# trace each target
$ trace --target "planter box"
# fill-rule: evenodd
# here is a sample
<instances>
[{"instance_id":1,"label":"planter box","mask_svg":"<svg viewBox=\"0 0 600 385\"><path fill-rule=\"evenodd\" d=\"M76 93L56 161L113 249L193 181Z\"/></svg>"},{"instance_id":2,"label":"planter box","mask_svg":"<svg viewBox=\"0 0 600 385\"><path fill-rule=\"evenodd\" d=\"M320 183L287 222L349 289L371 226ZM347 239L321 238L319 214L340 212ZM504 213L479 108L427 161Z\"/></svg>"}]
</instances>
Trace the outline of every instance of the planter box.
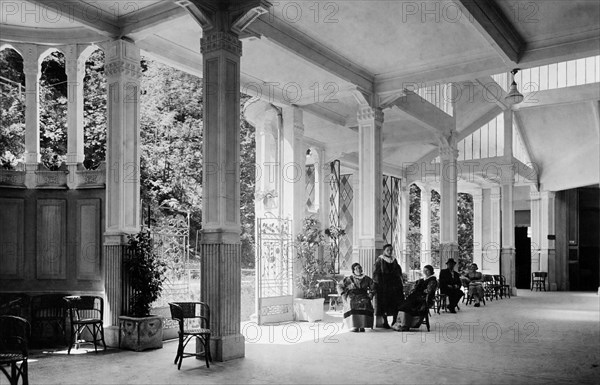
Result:
<instances>
[{"instance_id":1,"label":"planter box","mask_svg":"<svg viewBox=\"0 0 600 385\"><path fill-rule=\"evenodd\" d=\"M324 316L324 298L308 299L294 298L293 302L294 306L294 317L295 321L304 321L313 322L323 320Z\"/></svg>"},{"instance_id":2,"label":"planter box","mask_svg":"<svg viewBox=\"0 0 600 385\"><path fill-rule=\"evenodd\" d=\"M149 315L151 316L138 318L139 317L120 316L119 339L119 348L139 351L156 348L162 348L163 344L163 316Z\"/></svg>"}]
</instances>

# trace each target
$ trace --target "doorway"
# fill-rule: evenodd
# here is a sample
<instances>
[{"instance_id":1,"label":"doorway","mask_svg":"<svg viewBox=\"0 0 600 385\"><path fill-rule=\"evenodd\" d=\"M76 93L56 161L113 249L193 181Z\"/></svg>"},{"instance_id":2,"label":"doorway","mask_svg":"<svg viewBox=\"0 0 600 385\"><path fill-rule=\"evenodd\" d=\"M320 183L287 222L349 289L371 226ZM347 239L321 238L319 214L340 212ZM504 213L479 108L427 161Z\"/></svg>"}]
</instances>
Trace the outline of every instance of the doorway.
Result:
<instances>
[{"instance_id":1,"label":"doorway","mask_svg":"<svg viewBox=\"0 0 600 385\"><path fill-rule=\"evenodd\" d=\"M515 259L516 287L519 289L530 289L531 269L531 240L528 234L529 227L515 227Z\"/></svg>"}]
</instances>

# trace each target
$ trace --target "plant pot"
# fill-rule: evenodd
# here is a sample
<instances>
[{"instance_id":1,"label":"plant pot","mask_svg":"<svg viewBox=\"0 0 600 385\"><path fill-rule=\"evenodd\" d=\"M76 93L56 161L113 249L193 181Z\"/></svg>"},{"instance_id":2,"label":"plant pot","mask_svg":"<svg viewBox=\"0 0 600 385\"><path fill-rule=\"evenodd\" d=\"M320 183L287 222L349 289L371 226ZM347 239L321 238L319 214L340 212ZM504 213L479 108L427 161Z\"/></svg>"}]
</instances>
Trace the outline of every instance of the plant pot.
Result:
<instances>
[{"instance_id":1,"label":"plant pot","mask_svg":"<svg viewBox=\"0 0 600 385\"><path fill-rule=\"evenodd\" d=\"M146 317L138 317L120 316L119 339L119 348L126 349L137 351L142 351L147 349L162 348L163 344L163 316L151 315Z\"/></svg>"},{"instance_id":2,"label":"plant pot","mask_svg":"<svg viewBox=\"0 0 600 385\"><path fill-rule=\"evenodd\" d=\"M308 299L294 298L294 319L297 321L304 321L313 322L321 320L324 318L324 298Z\"/></svg>"}]
</instances>

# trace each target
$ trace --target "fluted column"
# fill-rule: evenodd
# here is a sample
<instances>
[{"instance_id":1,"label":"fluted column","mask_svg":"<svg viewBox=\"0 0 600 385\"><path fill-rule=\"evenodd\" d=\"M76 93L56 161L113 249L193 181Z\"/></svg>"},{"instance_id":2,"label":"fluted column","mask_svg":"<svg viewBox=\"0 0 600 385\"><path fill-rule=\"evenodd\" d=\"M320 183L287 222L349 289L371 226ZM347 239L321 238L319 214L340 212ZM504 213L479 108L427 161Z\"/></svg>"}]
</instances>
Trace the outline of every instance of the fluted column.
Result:
<instances>
[{"instance_id":1,"label":"fluted column","mask_svg":"<svg viewBox=\"0 0 600 385\"><path fill-rule=\"evenodd\" d=\"M448 144L442 145L440 149L441 166L440 189L441 200L440 207L440 268L445 268L445 263L449 258L458 259L458 244L457 221L457 180L458 176L457 171L457 162L458 152L455 142L452 141Z\"/></svg>"},{"instance_id":2,"label":"fluted column","mask_svg":"<svg viewBox=\"0 0 600 385\"><path fill-rule=\"evenodd\" d=\"M477 264L481 268L483 268L483 199L483 195L481 189L480 189L472 193L473 201L473 262Z\"/></svg>"},{"instance_id":3,"label":"fluted column","mask_svg":"<svg viewBox=\"0 0 600 385\"><path fill-rule=\"evenodd\" d=\"M408 242L407 242L409 222L410 202L410 186L407 185L406 178L403 178L401 182L400 199L400 207L399 214L400 212L401 229L400 238L402 257L400 262L404 272L408 273L411 267L411 256L409 252Z\"/></svg>"},{"instance_id":4,"label":"fluted column","mask_svg":"<svg viewBox=\"0 0 600 385\"><path fill-rule=\"evenodd\" d=\"M105 216L106 230L104 239L105 273L105 322L111 322L105 329L108 343L116 347L118 339L118 318L124 309L126 299L122 297L122 284L123 280L122 261L127 242L127 234L138 233L140 226L140 194L139 190L140 182L139 165L140 161L139 138L139 102L141 69L140 64L140 49L131 43L123 40L117 40L106 43L105 69L107 80L108 99L107 104L107 141L106 212ZM71 153L74 157L70 160L77 160L77 151ZM73 118L76 126L79 119Z\"/></svg>"},{"instance_id":5,"label":"fluted column","mask_svg":"<svg viewBox=\"0 0 600 385\"><path fill-rule=\"evenodd\" d=\"M372 276L373 267L377 254L381 251L383 244L381 220L382 212L381 201L382 179L382 164L381 129L384 117L381 109L368 106L360 106L358 113L359 135L359 166L360 176L359 187L360 201L356 201L360 205L359 212L359 261L367 275Z\"/></svg>"},{"instance_id":6,"label":"fluted column","mask_svg":"<svg viewBox=\"0 0 600 385\"><path fill-rule=\"evenodd\" d=\"M23 45L23 69L25 76L25 160L26 175L25 184L28 188L35 188L36 184L36 177L35 172L40 161L40 136L39 113L39 86L40 66L37 46L32 44Z\"/></svg>"},{"instance_id":7,"label":"fluted column","mask_svg":"<svg viewBox=\"0 0 600 385\"><path fill-rule=\"evenodd\" d=\"M284 107L282 112L283 114L283 135L284 139L283 154L283 166L282 170L283 178L283 193L281 201L283 206L284 217L292 220L293 238L295 241L297 235L301 232L302 226L302 221L305 216L306 201L305 197L306 175L306 153L307 147L304 141L304 133L303 114L302 110L297 107ZM298 297L302 295L302 290L294 286L294 296ZM297 262L294 249L294 272L297 272L300 267Z\"/></svg>"},{"instance_id":8,"label":"fluted column","mask_svg":"<svg viewBox=\"0 0 600 385\"><path fill-rule=\"evenodd\" d=\"M203 34L201 41L201 51L203 59L204 107L204 133L203 212L201 286L201 299L211 307L211 326L214 358L220 362L245 356L244 338L240 332L241 261L240 224L240 188L239 184L240 170L239 164L240 150L240 60L242 52L242 44L237 35L227 30L215 30L211 29ZM219 17L229 17L224 14Z\"/></svg>"},{"instance_id":9,"label":"fluted column","mask_svg":"<svg viewBox=\"0 0 600 385\"><path fill-rule=\"evenodd\" d=\"M558 277L555 267L556 265L555 257L556 259L555 243L555 239L548 239L548 234L555 234L555 192L543 191L540 194L540 229L541 233L540 242L540 266L539 271L548 271L548 282L549 290L555 291L558 287L557 281Z\"/></svg>"},{"instance_id":10,"label":"fluted column","mask_svg":"<svg viewBox=\"0 0 600 385\"><path fill-rule=\"evenodd\" d=\"M353 192L353 220L354 218L353 232L352 259L352 263L359 262L359 255L360 241L359 243L360 229L359 221L360 215L360 207L361 203L360 196L360 171L356 170L352 176L351 180Z\"/></svg>"},{"instance_id":11,"label":"fluted column","mask_svg":"<svg viewBox=\"0 0 600 385\"><path fill-rule=\"evenodd\" d=\"M82 164L84 160L84 97L83 82L85 74L85 61L80 56L80 50L77 44L67 46L65 53L66 72L68 89L67 110L67 158L66 162L69 172L67 180L68 187L72 189L76 187L77 183L76 174L78 164Z\"/></svg>"},{"instance_id":12,"label":"fluted column","mask_svg":"<svg viewBox=\"0 0 600 385\"><path fill-rule=\"evenodd\" d=\"M489 226L490 230L490 240L489 244L484 245L483 258L483 266L479 266L481 270L485 270L491 274L500 274L500 258L501 236L501 220L500 216L501 210L500 202L501 198L501 189L498 187L492 187L490 195L490 210L489 214L490 222Z\"/></svg>"},{"instance_id":13,"label":"fluted column","mask_svg":"<svg viewBox=\"0 0 600 385\"><path fill-rule=\"evenodd\" d=\"M503 168L501 177L502 193L502 243L500 267L502 275L504 275L515 296L516 294L515 250L514 221L514 207L513 203L514 185L514 170L507 168ZM513 113L511 109L504 111L504 156L505 164L512 164L513 156Z\"/></svg>"},{"instance_id":14,"label":"fluted column","mask_svg":"<svg viewBox=\"0 0 600 385\"><path fill-rule=\"evenodd\" d=\"M421 216L420 220L421 228L420 226L421 240L421 253L420 262L421 270L425 265L429 265L432 263L431 250L431 192L428 185L422 185L420 194L421 200Z\"/></svg>"},{"instance_id":15,"label":"fluted column","mask_svg":"<svg viewBox=\"0 0 600 385\"><path fill-rule=\"evenodd\" d=\"M541 239L543 235L541 219L541 197L539 192L532 189L530 192L530 214L531 222L530 220L531 228L531 272L541 271L541 260L540 256L541 244Z\"/></svg>"}]
</instances>

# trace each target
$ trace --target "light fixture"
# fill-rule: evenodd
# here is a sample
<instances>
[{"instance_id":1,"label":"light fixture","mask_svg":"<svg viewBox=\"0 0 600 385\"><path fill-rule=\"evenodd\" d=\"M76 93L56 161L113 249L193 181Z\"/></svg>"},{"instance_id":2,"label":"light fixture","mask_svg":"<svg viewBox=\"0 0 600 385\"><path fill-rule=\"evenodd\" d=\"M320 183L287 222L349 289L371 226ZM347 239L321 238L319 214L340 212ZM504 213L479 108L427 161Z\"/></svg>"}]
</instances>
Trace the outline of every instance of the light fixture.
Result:
<instances>
[{"instance_id":1,"label":"light fixture","mask_svg":"<svg viewBox=\"0 0 600 385\"><path fill-rule=\"evenodd\" d=\"M511 71L512 77L512 82L508 93L505 98L505 101L511 106L515 104L521 103L525 97L518 91L517 87L517 83L516 83L514 78L517 73L518 73L519 69L514 69Z\"/></svg>"}]
</instances>

